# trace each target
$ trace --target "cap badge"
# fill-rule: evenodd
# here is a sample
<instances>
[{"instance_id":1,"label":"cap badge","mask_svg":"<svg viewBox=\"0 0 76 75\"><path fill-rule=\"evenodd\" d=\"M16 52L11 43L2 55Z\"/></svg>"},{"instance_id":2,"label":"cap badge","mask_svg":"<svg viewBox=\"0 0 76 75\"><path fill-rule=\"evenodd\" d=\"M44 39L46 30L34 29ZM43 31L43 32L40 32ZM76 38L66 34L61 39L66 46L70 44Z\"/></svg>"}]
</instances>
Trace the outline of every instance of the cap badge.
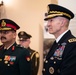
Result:
<instances>
[{"instance_id":1,"label":"cap badge","mask_svg":"<svg viewBox=\"0 0 76 75\"><path fill-rule=\"evenodd\" d=\"M18 39L21 40L23 40L23 38Z\"/></svg>"},{"instance_id":2,"label":"cap badge","mask_svg":"<svg viewBox=\"0 0 76 75\"><path fill-rule=\"evenodd\" d=\"M25 33L23 32L19 33L22 35Z\"/></svg>"},{"instance_id":3,"label":"cap badge","mask_svg":"<svg viewBox=\"0 0 76 75\"><path fill-rule=\"evenodd\" d=\"M6 23L3 19L1 25L2 27L6 26Z\"/></svg>"}]
</instances>

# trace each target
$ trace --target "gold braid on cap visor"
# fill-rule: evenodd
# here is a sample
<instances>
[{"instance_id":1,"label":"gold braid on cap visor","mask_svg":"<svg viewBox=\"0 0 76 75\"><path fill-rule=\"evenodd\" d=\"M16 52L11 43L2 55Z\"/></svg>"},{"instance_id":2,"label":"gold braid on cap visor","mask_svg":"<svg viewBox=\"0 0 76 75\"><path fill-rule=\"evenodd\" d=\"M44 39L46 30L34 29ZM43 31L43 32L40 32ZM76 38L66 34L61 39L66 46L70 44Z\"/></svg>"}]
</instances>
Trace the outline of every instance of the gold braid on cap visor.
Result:
<instances>
[{"instance_id":1,"label":"gold braid on cap visor","mask_svg":"<svg viewBox=\"0 0 76 75\"><path fill-rule=\"evenodd\" d=\"M0 28L0 30L11 30L11 28Z\"/></svg>"},{"instance_id":2,"label":"gold braid on cap visor","mask_svg":"<svg viewBox=\"0 0 76 75\"><path fill-rule=\"evenodd\" d=\"M71 18L71 15L68 14L63 12L57 11L50 11L49 14L51 14L47 17L50 18L51 17L64 15L70 18Z\"/></svg>"}]
</instances>

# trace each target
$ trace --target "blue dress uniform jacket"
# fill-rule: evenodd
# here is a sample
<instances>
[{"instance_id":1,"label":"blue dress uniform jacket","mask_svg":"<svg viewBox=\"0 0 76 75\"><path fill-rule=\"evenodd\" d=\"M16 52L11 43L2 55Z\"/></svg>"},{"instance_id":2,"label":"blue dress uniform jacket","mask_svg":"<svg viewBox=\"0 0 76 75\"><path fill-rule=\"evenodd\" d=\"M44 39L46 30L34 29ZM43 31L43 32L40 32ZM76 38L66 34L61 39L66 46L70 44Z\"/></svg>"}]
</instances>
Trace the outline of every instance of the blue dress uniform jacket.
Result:
<instances>
[{"instance_id":1,"label":"blue dress uniform jacket","mask_svg":"<svg viewBox=\"0 0 76 75\"><path fill-rule=\"evenodd\" d=\"M0 75L31 75L30 72L31 74L31 70L30 59L30 55L27 49L26 51L24 48L17 46L17 44L15 43L7 50L6 51L2 45L0 48Z\"/></svg>"},{"instance_id":2,"label":"blue dress uniform jacket","mask_svg":"<svg viewBox=\"0 0 76 75\"><path fill-rule=\"evenodd\" d=\"M76 38L71 34L70 29L60 40L57 45L54 41L54 43L47 56L44 62L43 73L43 75L76 75Z\"/></svg>"},{"instance_id":3,"label":"blue dress uniform jacket","mask_svg":"<svg viewBox=\"0 0 76 75\"><path fill-rule=\"evenodd\" d=\"M31 63L32 69L32 73L30 74L34 75L37 75L39 68L39 57L40 59L39 54L38 52L34 50L29 47L28 48L28 49L30 53L31 59L31 61L32 65Z\"/></svg>"}]
</instances>

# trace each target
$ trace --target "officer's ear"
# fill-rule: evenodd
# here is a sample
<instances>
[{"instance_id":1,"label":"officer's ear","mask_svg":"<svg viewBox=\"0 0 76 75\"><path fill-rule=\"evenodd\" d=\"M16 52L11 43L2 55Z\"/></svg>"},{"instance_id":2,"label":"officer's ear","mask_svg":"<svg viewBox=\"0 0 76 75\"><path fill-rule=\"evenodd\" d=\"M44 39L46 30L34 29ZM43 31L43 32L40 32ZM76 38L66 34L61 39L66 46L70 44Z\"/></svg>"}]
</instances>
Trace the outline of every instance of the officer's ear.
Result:
<instances>
[{"instance_id":1,"label":"officer's ear","mask_svg":"<svg viewBox=\"0 0 76 75\"><path fill-rule=\"evenodd\" d=\"M17 35L16 31L13 31L13 36L15 39Z\"/></svg>"},{"instance_id":2,"label":"officer's ear","mask_svg":"<svg viewBox=\"0 0 76 75\"><path fill-rule=\"evenodd\" d=\"M64 20L61 21L61 26L64 26Z\"/></svg>"},{"instance_id":3,"label":"officer's ear","mask_svg":"<svg viewBox=\"0 0 76 75\"><path fill-rule=\"evenodd\" d=\"M67 18L63 18L62 22L62 26L68 27L69 25L69 20Z\"/></svg>"},{"instance_id":4,"label":"officer's ear","mask_svg":"<svg viewBox=\"0 0 76 75\"><path fill-rule=\"evenodd\" d=\"M61 16L60 22L62 27L65 25L66 19L62 17Z\"/></svg>"}]
</instances>

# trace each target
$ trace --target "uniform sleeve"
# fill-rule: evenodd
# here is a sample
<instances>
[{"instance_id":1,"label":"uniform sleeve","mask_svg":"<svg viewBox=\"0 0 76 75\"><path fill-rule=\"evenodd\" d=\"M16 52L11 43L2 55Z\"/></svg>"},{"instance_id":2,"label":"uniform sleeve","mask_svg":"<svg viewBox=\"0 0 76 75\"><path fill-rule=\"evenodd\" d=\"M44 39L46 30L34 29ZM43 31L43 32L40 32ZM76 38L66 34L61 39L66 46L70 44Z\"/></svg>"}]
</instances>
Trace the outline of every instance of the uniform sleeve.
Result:
<instances>
[{"instance_id":1,"label":"uniform sleeve","mask_svg":"<svg viewBox=\"0 0 76 75\"><path fill-rule=\"evenodd\" d=\"M39 53L37 52L36 51L32 58L32 73L33 75L37 75L39 67Z\"/></svg>"},{"instance_id":2,"label":"uniform sleeve","mask_svg":"<svg viewBox=\"0 0 76 75\"><path fill-rule=\"evenodd\" d=\"M62 62L62 66L60 71L60 75L75 75L76 73L76 46L71 49L71 50L67 55ZM71 47L71 46L70 45L70 47ZM70 49L69 48L69 50L70 50Z\"/></svg>"},{"instance_id":3,"label":"uniform sleeve","mask_svg":"<svg viewBox=\"0 0 76 75\"><path fill-rule=\"evenodd\" d=\"M31 75L31 64L30 59L30 55L28 51L29 50L25 50L20 57L19 62L20 74L21 75Z\"/></svg>"}]
</instances>

